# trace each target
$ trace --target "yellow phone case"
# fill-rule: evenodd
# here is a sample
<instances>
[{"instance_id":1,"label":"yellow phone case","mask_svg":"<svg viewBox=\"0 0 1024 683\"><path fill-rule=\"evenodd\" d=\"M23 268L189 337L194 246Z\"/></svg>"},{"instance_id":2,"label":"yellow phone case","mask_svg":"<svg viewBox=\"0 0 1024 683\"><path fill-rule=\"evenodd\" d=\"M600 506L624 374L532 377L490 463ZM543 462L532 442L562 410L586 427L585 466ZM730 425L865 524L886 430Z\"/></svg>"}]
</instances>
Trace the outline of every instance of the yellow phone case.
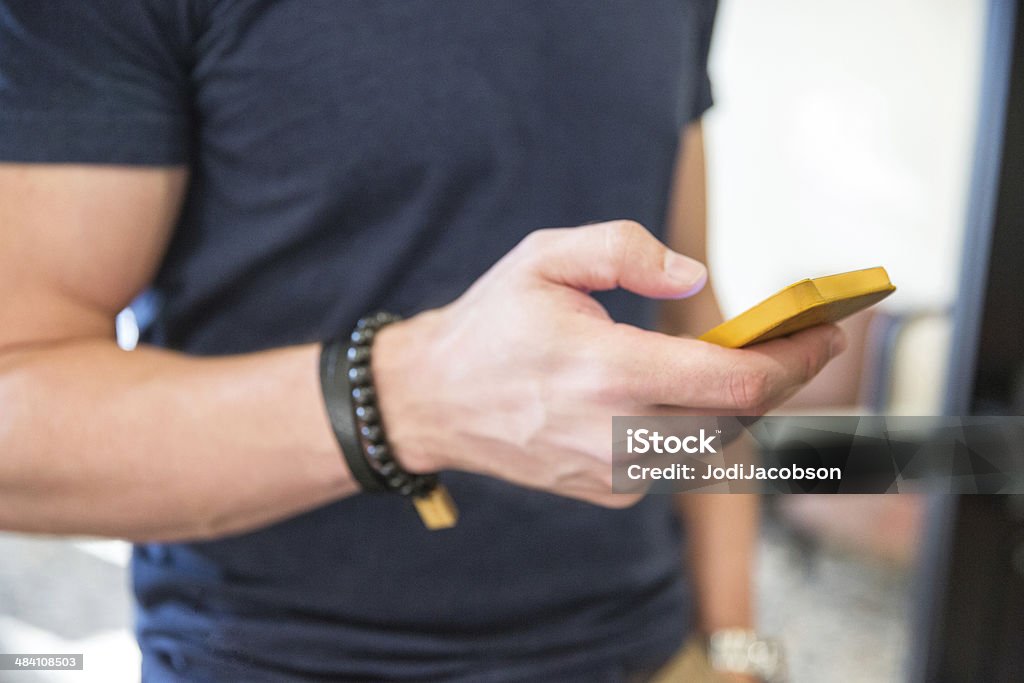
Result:
<instances>
[{"instance_id":1,"label":"yellow phone case","mask_svg":"<svg viewBox=\"0 0 1024 683\"><path fill-rule=\"evenodd\" d=\"M896 289L883 267L865 269L800 281L787 287L742 313L703 334L700 340L731 348L740 348L790 334L819 324L836 322L889 296Z\"/></svg>"}]
</instances>

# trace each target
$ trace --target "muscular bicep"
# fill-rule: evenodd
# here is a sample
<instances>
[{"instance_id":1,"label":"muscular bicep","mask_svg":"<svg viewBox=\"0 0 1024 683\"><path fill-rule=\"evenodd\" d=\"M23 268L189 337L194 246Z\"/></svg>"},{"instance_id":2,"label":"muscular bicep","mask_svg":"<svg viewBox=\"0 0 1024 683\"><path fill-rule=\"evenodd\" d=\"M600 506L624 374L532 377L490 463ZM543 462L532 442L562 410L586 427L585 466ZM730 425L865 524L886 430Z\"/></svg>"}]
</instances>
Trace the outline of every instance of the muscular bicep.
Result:
<instances>
[{"instance_id":1,"label":"muscular bicep","mask_svg":"<svg viewBox=\"0 0 1024 683\"><path fill-rule=\"evenodd\" d=\"M187 174L184 167L155 168L54 164L0 164L0 293L0 348L83 337L113 337L115 314L148 284L161 259L182 201Z\"/></svg>"}]
</instances>

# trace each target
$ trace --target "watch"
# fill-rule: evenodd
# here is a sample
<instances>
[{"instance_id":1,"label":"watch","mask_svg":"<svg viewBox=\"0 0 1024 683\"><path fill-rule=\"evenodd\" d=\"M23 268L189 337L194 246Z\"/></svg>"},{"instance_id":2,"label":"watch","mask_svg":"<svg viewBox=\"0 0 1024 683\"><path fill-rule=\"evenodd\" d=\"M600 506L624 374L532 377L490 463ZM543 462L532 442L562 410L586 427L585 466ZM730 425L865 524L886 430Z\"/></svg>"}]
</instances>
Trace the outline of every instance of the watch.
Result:
<instances>
[{"instance_id":1,"label":"watch","mask_svg":"<svg viewBox=\"0 0 1024 683\"><path fill-rule=\"evenodd\" d=\"M781 644L772 639L761 638L756 632L744 629L723 629L712 632L707 638L707 652L710 665L715 670L722 673L732 673L756 676L767 683L784 683L786 679L784 658Z\"/></svg>"}]
</instances>

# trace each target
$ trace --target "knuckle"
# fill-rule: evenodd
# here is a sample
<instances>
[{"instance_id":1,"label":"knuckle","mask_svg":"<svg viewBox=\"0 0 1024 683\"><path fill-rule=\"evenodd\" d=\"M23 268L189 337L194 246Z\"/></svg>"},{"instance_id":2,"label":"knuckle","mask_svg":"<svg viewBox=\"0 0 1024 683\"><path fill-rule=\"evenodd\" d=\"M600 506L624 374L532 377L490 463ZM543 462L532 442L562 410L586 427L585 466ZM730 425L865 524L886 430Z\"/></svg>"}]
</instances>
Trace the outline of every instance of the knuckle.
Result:
<instances>
[{"instance_id":1,"label":"knuckle","mask_svg":"<svg viewBox=\"0 0 1024 683\"><path fill-rule=\"evenodd\" d=\"M609 276L617 279L627 272L627 265L638 256L643 255L649 246L648 242L653 239L647 229L635 221L629 220L618 220L605 225L604 241L605 267L610 269Z\"/></svg>"},{"instance_id":2,"label":"knuckle","mask_svg":"<svg viewBox=\"0 0 1024 683\"><path fill-rule=\"evenodd\" d=\"M557 235L557 230L552 228L545 228L532 231L525 236L517 245L516 250L523 254L532 255L542 252L548 248Z\"/></svg>"},{"instance_id":3,"label":"knuckle","mask_svg":"<svg viewBox=\"0 0 1024 683\"><path fill-rule=\"evenodd\" d=\"M806 383L815 377L827 364L832 357L832 340L838 328L833 325L827 325L818 330L816 334L808 335L810 341L803 350L801 369L803 373L800 383Z\"/></svg>"},{"instance_id":4,"label":"knuckle","mask_svg":"<svg viewBox=\"0 0 1024 683\"><path fill-rule=\"evenodd\" d=\"M606 244L612 253L618 253L624 251L631 242L643 236L647 231L642 225L635 221L629 220L618 220L605 224L605 236Z\"/></svg>"},{"instance_id":5,"label":"knuckle","mask_svg":"<svg viewBox=\"0 0 1024 683\"><path fill-rule=\"evenodd\" d=\"M729 398L735 408L757 412L762 412L763 407L768 403L770 381L767 373L762 370L742 370L731 373L728 383Z\"/></svg>"},{"instance_id":6,"label":"knuckle","mask_svg":"<svg viewBox=\"0 0 1024 683\"><path fill-rule=\"evenodd\" d=\"M616 364L608 360L603 360L593 364L585 371L588 377L585 383L588 388L588 393L594 401L601 405L618 404L628 395L628 389Z\"/></svg>"},{"instance_id":7,"label":"knuckle","mask_svg":"<svg viewBox=\"0 0 1024 683\"><path fill-rule=\"evenodd\" d=\"M645 227L637 221L628 219L623 219L614 222L614 225L618 226L618 230L631 237L638 235L645 234L647 231Z\"/></svg>"},{"instance_id":8,"label":"knuckle","mask_svg":"<svg viewBox=\"0 0 1024 683\"><path fill-rule=\"evenodd\" d=\"M820 372L824 365L826 357L825 349L818 346L814 347L810 352L804 354L802 368L802 375L800 383L803 384L809 381Z\"/></svg>"},{"instance_id":9,"label":"knuckle","mask_svg":"<svg viewBox=\"0 0 1024 683\"><path fill-rule=\"evenodd\" d=\"M794 380L796 384L802 385L813 379L825 366L829 358L829 348L827 339L812 338L810 343L804 344L800 351L799 361L796 368Z\"/></svg>"}]
</instances>

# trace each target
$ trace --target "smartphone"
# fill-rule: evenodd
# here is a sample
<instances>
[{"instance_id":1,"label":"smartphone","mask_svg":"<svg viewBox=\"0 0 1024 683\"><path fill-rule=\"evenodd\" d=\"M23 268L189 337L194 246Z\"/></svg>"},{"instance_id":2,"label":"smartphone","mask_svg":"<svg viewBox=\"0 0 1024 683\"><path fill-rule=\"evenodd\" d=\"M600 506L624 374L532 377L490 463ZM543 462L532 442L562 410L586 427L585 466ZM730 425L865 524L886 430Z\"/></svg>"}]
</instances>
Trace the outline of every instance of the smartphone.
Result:
<instances>
[{"instance_id":1,"label":"smartphone","mask_svg":"<svg viewBox=\"0 0 1024 683\"><path fill-rule=\"evenodd\" d=\"M740 314L703 334L698 339L729 348L741 348L791 334L816 325L835 322L877 303L896 290L883 266L859 270L799 281L785 288Z\"/></svg>"}]
</instances>

